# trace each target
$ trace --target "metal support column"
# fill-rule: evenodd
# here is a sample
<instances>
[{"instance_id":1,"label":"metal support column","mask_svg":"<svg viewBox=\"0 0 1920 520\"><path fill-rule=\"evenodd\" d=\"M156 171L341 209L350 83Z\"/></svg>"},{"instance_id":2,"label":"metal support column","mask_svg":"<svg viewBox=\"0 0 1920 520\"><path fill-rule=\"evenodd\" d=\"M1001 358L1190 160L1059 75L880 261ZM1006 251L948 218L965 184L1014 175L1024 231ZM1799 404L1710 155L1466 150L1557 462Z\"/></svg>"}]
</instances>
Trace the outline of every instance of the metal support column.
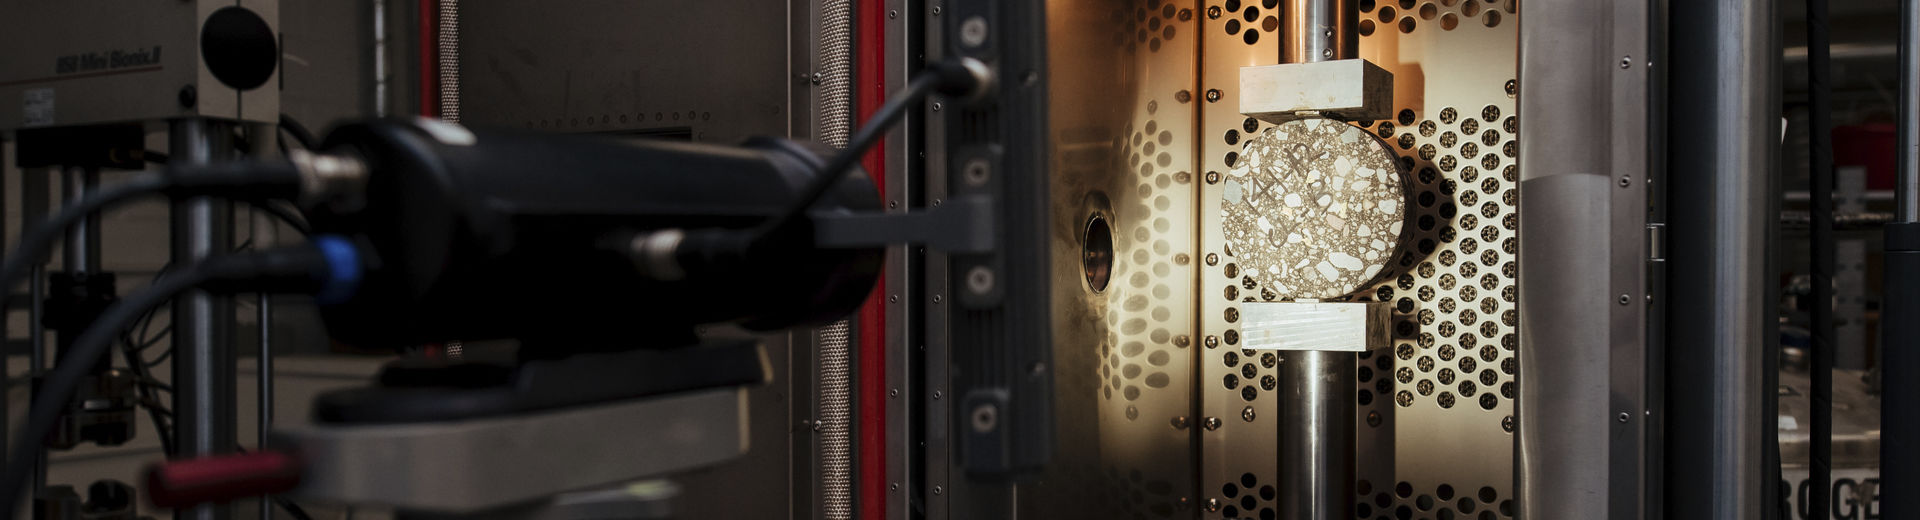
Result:
<instances>
[{"instance_id":1,"label":"metal support column","mask_svg":"<svg viewBox=\"0 0 1920 520\"><path fill-rule=\"evenodd\" d=\"M81 220L79 224L69 228L63 246L62 269L70 273L98 273L101 269L99 215L96 211ZM99 181L99 171L95 168L68 167L63 173L62 198L69 204L85 197L97 189Z\"/></svg>"},{"instance_id":2,"label":"metal support column","mask_svg":"<svg viewBox=\"0 0 1920 520\"><path fill-rule=\"evenodd\" d=\"M1357 405L1355 401L1356 353L1337 351L1285 351L1278 370L1281 388L1278 442L1280 518L1291 520L1330 520L1352 517L1355 479ZM1358 58L1357 6L1346 0L1289 0L1282 10L1281 63L1303 63Z\"/></svg>"},{"instance_id":3,"label":"metal support column","mask_svg":"<svg viewBox=\"0 0 1920 520\"><path fill-rule=\"evenodd\" d=\"M28 324L29 372L35 379L48 368L49 362L46 355L46 328L43 323L46 273L46 259L38 259L33 262L28 281ZM49 179L50 171L22 171L22 185L23 229L28 229L44 221L48 212ZM27 499L31 502L47 484L47 455L44 449L36 450L32 482ZM33 390L39 390L36 383Z\"/></svg>"},{"instance_id":4,"label":"metal support column","mask_svg":"<svg viewBox=\"0 0 1920 520\"><path fill-rule=\"evenodd\" d=\"M1886 228L1881 322L1884 329L1882 361L1884 392L1882 397L1881 518L1920 518L1920 376L1920 328L1920 283L1920 0L1902 1L1902 27L1899 55L1901 97L1898 112L1898 179L1896 189L1897 219Z\"/></svg>"},{"instance_id":5,"label":"metal support column","mask_svg":"<svg viewBox=\"0 0 1920 520\"><path fill-rule=\"evenodd\" d=\"M257 298L257 321L259 329L259 348L257 354L257 372L256 376L257 390L257 450L266 451L272 426L273 412L273 367L271 339L272 333L272 319L271 296L267 293L260 293ZM261 520L272 519L272 500L268 497L263 497L257 501Z\"/></svg>"},{"instance_id":6,"label":"metal support column","mask_svg":"<svg viewBox=\"0 0 1920 520\"><path fill-rule=\"evenodd\" d=\"M231 347L233 316L232 298L218 297L203 291L189 291L173 301L173 407L179 456L188 458L230 452L236 447L235 357ZM178 270L207 257L227 253L231 246L231 204L223 199L195 198L172 204L172 262ZM204 119L183 119L170 121L170 160L183 165L207 163L225 159L232 154L231 129L227 124ZM230 505L209 505L176 512L176 519L223 520L231 516Z\"/></svg>"},{"instance_id":7,"label":"metal support column","mask_svg":"<svg viewBox=\"0 0 1920 520\"><path fill-rule=\"evenodd\" d=\"M1770 432L1777 432L1776 418L1769 415L1769 347L1776 342L1776 305L1772 300L1776 247L1770 242L1778 208L1778 158L1780 134L1779 24L1774 1L1717 0L1670 3L1669 89L1668 168L1670 249L1668 293L1675 297L1667 318L1666 518L1725 519L1769 518L1778 503L1767 498L1777 492L1778 478L1768 460Z\"/></svg>"}]
</instances>

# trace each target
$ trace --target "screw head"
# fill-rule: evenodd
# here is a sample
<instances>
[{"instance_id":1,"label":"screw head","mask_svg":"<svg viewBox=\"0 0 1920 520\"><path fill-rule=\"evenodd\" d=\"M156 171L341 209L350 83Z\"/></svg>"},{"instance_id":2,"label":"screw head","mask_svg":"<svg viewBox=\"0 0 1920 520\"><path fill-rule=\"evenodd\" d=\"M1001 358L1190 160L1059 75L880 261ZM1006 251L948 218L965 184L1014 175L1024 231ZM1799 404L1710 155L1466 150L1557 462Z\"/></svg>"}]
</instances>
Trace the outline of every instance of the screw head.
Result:
<instances>
[{"instance_id":1,"label":"screw head","mask_svg":"<svg viewBox=\"0 0 1920 520\"><path fill-rule=\"evenodd\" d=\"M936 16L940 16L943 12L942 6L933 6L930 11L932 15Z\"/></svg>"},{"instance_id":2,"label":"screw head","mask_svg":"<svg viewBox=\"0 0 1920 520\"><path fill-rule=\"evenodd\" d=\"M1631 67L1632 61L1631 56L1623 56L1620 61L1620 69L1627 69Z\"/></svg>"},{"instance_id":3,"label":"screw head","mask_svg":"<svg viewBox=\"0 0 1920 520\"><path fill-rule=\"evenodd\" d=\"M931 393L933 399L938 400L943 397L943 392L937 390Z\"/></svg>"},{"instance_id":4,"label":"screw head","mask_svg":"<svg viewBox=\"0 0 1920 520\"><path fill-rule=\"evenodd\" d=\"M1217 254L1213 253L1209 253L1205 258L1205 263L1209 266L1214 266L1218 264L1219 258ZM1211 176L1215 174L1210 173Z\"/></svg>"},{"instance_id":5,"label":"screw head","mask_svg":"<svg viewBox=\"0 0 1920 520\"><path fill-rule=\"evenodd\" d=\"M821 84L823 81L823 75L817 72L812 74L809 78L809 80L812 84L817 85Z\"/></svg>"},{"instance_id":6,"label":"screw head","mask_svg":"<svg viewBox=\"0 0 1920 520\"><path fill-rule=\"evenodd\" d=\"M969 290L976 294L986 294L992 292L995 285L995 280L994 273L985 266L975 266L968 273L966 280Z\"/></svg>"},{"instance_id":7,"label":"screw head","mask_svg":"<svg viewBox=\"0 0 1920 520\"><path fill-rule=\"evenodd\" d=\"M1203 427L1210 431L1218 430L1222 425L1222 421L1217 417L1208 417L1203 420Z\"/></svg>"},{"instance_id":8,"label":"screw head","mask_svg":"<svg viewBox=\"0 0 1920 520\"><path fill-rule=\"evenodd\" d=\"M931 104L931 110L937 112L943 110L943 104L939 102L935 102Z\"/></svg>"},{"instance_id":9,"label":"screw head","mask_svg":"<svg viewBox=\"0 0 1920 520\"><path fill-rule=\"evenodd\" d=\"M1219 341L1217 337L1212 335L1208 335L1204 340L1204 345L1209 349L1217 348L1219 344Z\"/></svg>"},{"instance_id":10,"label":"screw head","mask_svg":"<svg viewBox=\"0 0 1920 520\"><path fill-rule=\"evenodd\" d=\"M934 486L932 491L934 495L943 495L943 486Z\"/></svg>"},{"instance_id":11,"label":"screw head","mask_svg":"<svg viewBox=\"0 0 1920 520\"><path fill-rule=\"evenodd\" d=\"M986 41L988 34L988 23L982 16L974 16L964 20L960 28L960 40L963 45L970 48L982 46Z\"/></svg>"},{"instance_id":12,"label":"screw head","mask_svg":"<svg viewBox=\"0 0 1920 520\"><path fill-rule=\"evenodd\" d=\"M1367 424L1371 427L1379 427L1383 421L1382 415L1376 411L1369 411L1367 418Z\"/></svg>"},{"instance_id":13,"label":"screw head","mask_svg":"<svg viewBox=\"0 0 1920 520\"><path fill-rule=\"evenodd\" d=\"M1209 498L1205 505L1205 509L1209 512L1217 512L1220 508L1220 501L1216 498Z\"/></svg>"},{"instance_id":14,"label":"screw head","mask_svg":"<svg viewBox=\"0 0 1920 520\"><path fill-rule=\"evenodd\" d=\"M1189 419L1184 416L1177 416L1171 419L1170 423L1173 428L1182 430L1189 427Z\"/></svg>"},{"instance_id":15,"label":"screw head","mask_svg":"<svg viewBox=\"0 0 1920 520\"><path fill-rule=\"evenodd\" d=\"M1223 93L1217 89L1209 89L1205 94L1205 99L1209 102L1218 102L1223 97Z\"/></svg>"},{"instance_id":16,"label":"screw head","mask_svg":"<svg viewBox=\"0 0 1920 520\"><path fill-rule=\"evenodd\" d=\"M1220 180L1220 173L1213 171L1211 171L1206 173L1205 178L1208 185L1217 184Z\"/></svg>"},{"instance_id":17,"label":"screw head","mask_svg":"<svg viewBox=\"0 0 1920 520\"><path fill-rule=\"evenodd\" d=\"M890 398L893 397L897 397L899 393L899 389L890 389L888 393Z\"/></svg>"},{"instance_id":18,"label":"screw head","mask_svg":"<svg viewBox=\"0 0 1920 520\"><path fill-rule=\"evenodd\" d=\"M1517 80L1510 79L1505 82L1505 92L1509 97L1513 97L1517 95Z\"/></svg>"},{"instance_id":19,"label":"screw head","mask_svg":"<svg viewBox=\"0 0 1920 520\"><path fill-rule=\"evenodd\" d=\"M1191 101L1192 95L1190 91L1186 90L1180 90L1175 95L1176 102L1187 103Z\"/></svg>"},{"instance_id":20,"label":"screw head","mask_svg":"<svg viewBox=\"0 0 1920 520\"><path fill-rule=\"evenodd\" d=\"M1189 9L1182 9L1179 11L1178 18L1181 21L1189 21L1193 18L1193 13L1192 9L1188 8Z\"/></svg>"},{"instance_id":21,"label":"screw head","mask_svg":"<svg viewBox=\"0 0 1920 520\"><path fill-rule=\"evenodd\" d=\"M889 487L890 491L891 490L897 491L899 488L899 484L897 483L891 483Z\"/></svg>"},{"instance_id":22,"label":"screw head","mask_svg":"<svg viewBox=\"0 0 1920 520\"><path fill-rule=\"evenodd\" d=\"M1629 305L1631 301L1630 295L1623 294L1619 296L1618 301L1620 305Z\"/></svg>"},{"instance_id":23,"label":"screw head","mask_svg":"<svg viewBox=\"0 0 1920 520\"><path fill-rule=\"evenodd\" d=\"M1256 416L1256 413L1253 407L1247 406L1242 410L1241 416L1245 422L1253 422Z\"/></svg>"},{"instance_id":24,"label":"screw head","mask_svg":"<svg viewBox=\"0 0 1920 520\"><path fill-rule=\"evenodd\" d=\"M1617 415L1617 420L1622 423L1627 423L1630 419L1630 414L1626 412L1622 412Z\"/></svg>"},{"instance_id":25,"label":"screw head","mask_svg":"<svg viewBox=\"0 0 1920 520\"><path fill-rule=\"evenodd\" d=\"M898 15L898 10L889 10L888 15L889 19L897 19Z\"/></svg>"},{"instance_id":26,"label":"screw head","mask_svg":"<svg viewBox=\"0 0 1920 520\"><path fill-rule=\"evenodd\" d=\"M1190 335L1179 335L1174 338L1173 342L1176 347L1183 348L1189 347L1191 343Z\"/></svg>"},{"instance_id":27,"label":"screw head","mask_svg":"<svg viewBox=\"0 0 1920 520\"><path fill-rule=\"evenodd\" d=\"M1514 417L1510 415L1503 418L1501 423L1503 431L1510 433L1514 432L1516 426Z\"/></svg>"},{"instance_id":28,"label":"screw head","mask_svg":"<svg viewBox=\"0 0 1920 520\"><path fill-rule=\"evenodd\" d=\"M1619 185L1624 188L1631 186L1631 176L1622 176L1619 181Z\"/></svg>"},{"instance_id":29,"label":"screw head","mask_svg":"<svg viewBox=\"0 0 1920 520\"><path fill-rule=\"evenodd\" d=\"M937 304L941 304L944 298L940 295L937 294L932 296L932 303Z\"/></svg>"},{"instance_id":30,"label":"screw head","mask_svg":"<svg viewBox=\"0 0 1920 520\"><path fill-rule=\"evenodd\" d=\"M1211 19L1218 19L1222 14L1222 9L1218 6L1210 6L1207 10L1207 16Z\"/></svg>"}]
</instances>

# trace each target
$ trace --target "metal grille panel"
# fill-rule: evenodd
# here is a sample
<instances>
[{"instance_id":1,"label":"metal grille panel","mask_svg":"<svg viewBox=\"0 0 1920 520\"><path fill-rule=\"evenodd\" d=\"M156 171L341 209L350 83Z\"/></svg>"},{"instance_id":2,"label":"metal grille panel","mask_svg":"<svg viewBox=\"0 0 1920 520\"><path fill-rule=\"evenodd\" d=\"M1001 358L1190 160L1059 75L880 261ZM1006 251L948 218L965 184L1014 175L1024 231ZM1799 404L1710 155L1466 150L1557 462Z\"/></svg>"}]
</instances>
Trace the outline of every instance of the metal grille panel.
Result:
<instances>
[{"instance_id":1,"label":"metal grille panel","mask_svg":"<svg viewBox=\"0 0 1920 520\"><path fill-rule=\"evenodd\" d=\"M1517 4L1479 0L1361 1L1361 56L1395 73L1395 118L1359 124L1393 145L1409 178L1411 239L1383 282L1356 297L1394 303L1393 350L1363 354L1356 379L1361 441L1359 517L1511 517L1513 376L1516 365L1517 192L1515 94ZM1201 286L1203 416L1221 419L1221 429L1203 433L1203 490L1209 518L1256 517L1223 491L1246 473L1273 482L1276 425L1267 421L1276 405L1269 382L1276 374L1265 353L1239 349L1238 303L1272 300L1277 296L1244 274L1219 233L1220 177L1239 160L1244 140L1269 126L1238 115L1237 68L1278 62L1277 2L1208 0L1201 85L1208 103L1202 107L1204 188L1201 193Z\"/></svg>"}]
</instances>

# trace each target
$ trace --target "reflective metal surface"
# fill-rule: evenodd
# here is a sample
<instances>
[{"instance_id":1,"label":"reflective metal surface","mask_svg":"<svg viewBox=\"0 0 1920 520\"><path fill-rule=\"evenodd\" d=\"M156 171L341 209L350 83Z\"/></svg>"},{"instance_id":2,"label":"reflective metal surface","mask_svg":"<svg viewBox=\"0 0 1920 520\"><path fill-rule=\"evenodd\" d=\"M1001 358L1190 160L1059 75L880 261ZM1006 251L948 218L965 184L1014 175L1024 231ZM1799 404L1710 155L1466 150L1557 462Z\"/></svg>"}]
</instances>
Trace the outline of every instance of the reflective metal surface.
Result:
<instances>
[{"instance_id":1,"label":"reflective metal surface","mask_svg":"<svg viewBox=\"0 0 1920 520\"><path fill-rule=\"evenodd\" d=\"M1280 395L1279 461L1290 464L1278 472L1279 519L1333 519L1350 517L1355 499L1354 489L1356 434L1355 407L1350 394L1356 371L1356 355L1348 352L1294 351L1282 353L1288 358L1281 366L1281 379L1287 383Z\"/></svg>"},{"instance_id":2,"label":"reflective metal surface","mask_svg":"<svg viewBox=\"0 0 1920 520\"><path fill-rule=\"evenodd\" d=\"M1047 7L1051 142L1055 157L1051 174L1053 274L1053 329L1058 443L1051 469L1039 483L1018 487L1020 516L1177 518L1192 515L1191 428L1175 424L1192 413L1194 257L1194 105L1202 101L1193 92L1197 38L1193 5L1159 0L1107 1L1052 1ZM1111 243L1112 257L1104 290L1090 284L1084 253L1090 241ZM1094 220L1105 222L1110 236L1088 234Z\"/></svg>"},{"instance_id":3,"label":"reflective metal surface","mask_svg":"<svg viewBox=\"0 0 1920 520\"><path fill-rule=\"evenodd\" d=\"M1674 2L1670 11L1671 32L1668 146L1670 172L1670 294L1688 296L1687 301L1673 305L1668 316L1667 478L1666 515L1673 518L1759 519L1772 503L1764 498L1772 487L1767 450L1773 419L1766 414L1766 351L1777 342L1772 294L1776 266L1768 252L1778 208L1778 142L1780 138L1779 25L1773 2L1722 0L1710 2Z\"/></svg>"},{"instance_id":4,"label":"reflective metal surface","mask_svg":"<svg viewBox=\"0 0 1920 520\"><path fill-rule=\"evenodd\" d=\"M1355 513L1364 517L1391 516L1401 507L1425 517L1444 507L1461 516L1512 516L1511 410L1519 344L1516 275L1518 182L1515 98L1517 4L1463 0L1459 2L1360 2L1358 56L1394 72L1394 119L1360 124L1391 144L1410 174L1410 248L1389 265L1389 278L1362 294L1394 304L1394 348L1361 357L1355 372L1358 452ZM1277 365L1240 349L1238 303L1271 298L1225 246L1217 216L1224 189L1208 183L1201 192L1201 338L1217 347L1202 353L1203 416L1239 417L1241 409L1276 410L1272 388L1262 384L1276 375ZM1243 139L1266 125L1239 115L1236 86L1239 67L1279 63L1278 43L1266 20L1279 30L1278 6L1260 2L1208 2L1201 88L1220 99L1202 106L1202 171L1225 173L1241 160ZM1219 430L1202 432L1202 498L1229 504L1255 518L1277 502L1241 490L1258 490L1292 469L1275 465L1278 425L1261 415L1250 422L1227 420Z\"/></svg>"},{"instance_id":5,"label":"reflective metal surface","mask_svg":"<svg viewBox=\"0 0 1920 520\"><path fill-rule=\"evenodd\" d=\"M1303 63L1354 58L1358 51L1357 40L1353 37L1357 30L1356 17L1356 0L1286 0L1286 6L1278 10L1281 17L1282 34L1286 36L1280 40L1281 63Z\"/></svg>"},{"instance_id":6,"label":"reflective metal surface","mask_svg":"<svg viewBox=\"0 0 1920 520\"><path fill-rule=\"evenodd\" d=\"M232 348L233 313L232 298L197 290L185 292L173 302L173 409L177 457L193 457L228 453L238 446L235 413L235 358ZM172 209L172 260L175 265L186 265L231 250L231 202L205 197L175 202ZM176 164L198 164L225 160L232 152L232 128L228 124L204 119L183 119L170 121L170 159ZM214 504L176 512L176 519L222 520L231 516L231 504Z\"/></svg>"},{"instance_id":7,"label":"reflective metal surface","mask_svg":"<svg viewBox=\"0 0 1920 520\"><path fill-rule=\"evenodd\" d=\"M1648 291L1649 233L1647 229L1651 172L1649 56L1650 7L1644 3L1544 0L1528 4L1530 14L1521 30L1520 127L1545 130L1521 140L1522 189L1528 202L1519 209L1528 239L1520 247L1520 330L1528 352L1520 360L1517 460L1521 518L1658 518L1647 492L1660 471L1648 459L1659 436L1648 374L1657 357L1648 351L1648 314L1655 303ZM1584 38L1567 38L1573 32L1590 33Z\"/></svg>"}]
</instances>

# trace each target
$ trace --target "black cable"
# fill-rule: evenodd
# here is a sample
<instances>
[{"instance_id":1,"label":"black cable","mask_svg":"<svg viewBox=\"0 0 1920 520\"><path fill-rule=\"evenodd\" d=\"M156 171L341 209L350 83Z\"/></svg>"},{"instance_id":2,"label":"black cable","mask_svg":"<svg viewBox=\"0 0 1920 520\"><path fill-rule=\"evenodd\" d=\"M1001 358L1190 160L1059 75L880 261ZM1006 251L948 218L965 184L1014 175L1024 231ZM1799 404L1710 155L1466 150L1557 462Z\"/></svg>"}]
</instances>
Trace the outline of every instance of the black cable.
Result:
<instances>
[{"instance_id":1,"label":"black cable","mask_svg":"<svg viewBox=\"0 0 1920 520\"><path fill-rule=\"evenodd\" d=\"M171 456L175 453L173 436L165 420L161 417L162 411L158 406L159 399L153 390L164 385L154 378L133 344L127 341L126 336L122 330L120 341L123 360L134 373L139 380L136 391L153 424L165 455Z\"/></svg>"},{"instance_id":2,"label":"black cable","mask_svg":"<svg viewBox=\"0 0 1920 520\"><path fill-rule=\"evenodd\" d=\"M311 150L316 147L317 141L314 135L303 125L286 113L280 113L278 123L278 127L293 137L302 148Z\"/></svg>"},{"instance_id":3,"label":"black cable","mask_svg":"<svg viewBox=\"0 0 1920 520\"><path fill-rule=\"evenodd\" d=\"M302 235L311 235L311 229L304 217L300 216L297 211L278 202L272 201L254 201L251 205L255 208L281 221Z\"/></svg>"},{"instance_id":4,"label":"black cable","mask_svg":"<svg viewBox=\"0 0 1920 520\"><path fill-rule=\"evenodd\" d=\"M829 160L826 165L786 210L757 228L753 235L758 238L767 236L802 215L844 178L846 173L881 139L889 128L905 115L907 109L914 106L937 89L945 78L933 68L918 73L905 89L882 105L856 132L844 147Z\"/></svg>"},{"instance_id":5,"label":"black cable","mask_svg":"<svg viewBox=\"0 0 1920 520\"><path fill-rule=\"evenodd\" d=\"M44 261L55 241L63 237L72 225L103 209L139 197L160 192L171 185L165 177L158 175L142 175L126 182L103 187L99 191L71 204L42 222L23 233L13 253L7 257L0 269L0 288L11 290L33 266Z\"/></svg>"},{"instance_id":6,"label":"black cable","mask_svg":"<svg viewBox=\"0 0 1920 520\"><path fill-rule=\"evenodd\" d=\"M1811 337L1810 446L1810 489L1807 508L1824 516L1832 501L1832 385L1835 325L1833 318L1833 274L1835 270L1835 240L1833 228L1833 164L1831 138L1830 42L1827 0L1807 0L1807 22L1809 64L1810 176L1812 275Z\"/></svg>"},{"instance_id":7,"label":"black cable","mask_svg":"<svg viewBox=\"0 0 1920 520\"><path fill-rule=\"evenodd\" d=\"M130 325L149 308L164 303L179 293L197 286L215 276L212 264L201 264L182 273L156 282L147 290L136 294L108 308L72 345L53 371L46 376L35 393L22 430L10 450L4 474L0 474L0 511L17 511L18 502L24 494L22 489L31 475L32 463L41 444L54 427L76 389L122 329Z\"/></svg>"},{"instance_id":8,"label":"black cable","mask_svg":"<svg viewBox=\"0 0 1920 520\"><path fill-rule=\"evenodd\" d=\"M109 307L72 343L53 371L41 381L20 434L9 452L4 474L0 474L0 511L16 511L40 446L57 422L81 382L122 333L151 308L164 303L183 291L201 286L211 291L332 291L351 290L358 276L358 252L338 238L290 247L210 258L156 281L146 290L135 294Z\"/></svg>"}]
</instances>

